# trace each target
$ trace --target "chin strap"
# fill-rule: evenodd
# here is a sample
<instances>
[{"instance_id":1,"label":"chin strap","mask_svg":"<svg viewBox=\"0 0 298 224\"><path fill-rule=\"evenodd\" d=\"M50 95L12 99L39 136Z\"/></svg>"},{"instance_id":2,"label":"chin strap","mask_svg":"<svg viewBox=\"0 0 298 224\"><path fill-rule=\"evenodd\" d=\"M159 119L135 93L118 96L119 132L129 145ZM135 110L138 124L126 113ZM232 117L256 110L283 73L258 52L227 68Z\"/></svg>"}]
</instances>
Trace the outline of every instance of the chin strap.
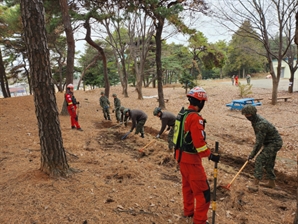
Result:
<instances>
[{"instance_id":1,"label":"chin strap","mask_svg":"<svg viewBox=\"0 0 298 224\"><path fill-rule=\"evenodd\" d=\"M199 111L197 112L199 112L203 109L205 101L203 100L198 100L192 97L189 97L188 99L191 105L196 106L200 107L199 108Z\"/></svg>"}]
</instances>

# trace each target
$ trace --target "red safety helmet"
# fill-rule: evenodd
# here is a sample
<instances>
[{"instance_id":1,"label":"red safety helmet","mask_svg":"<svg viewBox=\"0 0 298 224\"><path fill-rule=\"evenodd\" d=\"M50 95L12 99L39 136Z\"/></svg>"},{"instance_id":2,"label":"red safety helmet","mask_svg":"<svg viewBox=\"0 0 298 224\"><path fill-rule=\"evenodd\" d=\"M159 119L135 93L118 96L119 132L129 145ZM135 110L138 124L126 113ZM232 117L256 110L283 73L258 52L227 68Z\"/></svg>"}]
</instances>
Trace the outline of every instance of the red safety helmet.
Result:
<instances>
[{"instance_id":1,"label":"red safety helmet","mask_svg":"<svg viewBox=\"0 0 298 224\"><path fill-rule=\"evenodd\" d=\"M188 92L187 96L190 97L194 98L201 101L202 100L207 101L207 95L205 90L201 87L197 86L198 87L195 87Z\"/></svg>"},{"instance_id":2,"label":"red safety helmet","mask_svg":"<svg viewBox=\"0 0 298 224\"><path fill-rule=\"evenodd\" d=\"M69 84L68 83L67 88L69 88L73 89L74 87L74 85L73 84Z\"/></svg>"}]
</instances>

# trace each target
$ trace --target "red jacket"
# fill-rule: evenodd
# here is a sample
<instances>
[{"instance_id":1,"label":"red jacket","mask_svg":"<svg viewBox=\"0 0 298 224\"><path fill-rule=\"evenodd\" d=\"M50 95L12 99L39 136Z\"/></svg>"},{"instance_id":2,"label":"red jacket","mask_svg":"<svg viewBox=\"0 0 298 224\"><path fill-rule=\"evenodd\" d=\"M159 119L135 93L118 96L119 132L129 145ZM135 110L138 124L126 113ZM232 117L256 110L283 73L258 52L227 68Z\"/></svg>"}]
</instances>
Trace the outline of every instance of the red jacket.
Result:
<instances>
[{"instance_id":1,"label":"red jacket","mask_svg":"<svg viewBox=\"0 0 298 224\"><path fill-rule=\"evenodd\" d=\"M180 162L184 163L195 164L202 164L201 159L201 158L205 157L209 157L211 153L210 149L207 146L207 144L204 138L204 120L200 114L196 113L189 113L186 118L184 125L184 132L190 131L193 144L197 151L197 153L192 153L184 152L183 150L181 157ZM176 150L176 160L180 159L179 158L179 150L180 149ZM190 110L194 110L194 108L191 104L188 108Z\"/></svg>"},{"instance_id":2,"label":"red jacket","mask_svg":"<svg viewBox=\"0 0 298 224\"><path fill-rule=\"evenodd\" d=\"M73 103L72 98L72 94L70 93L66 93L65 95L65 99L67 103L67 106L74 106Z\"/></svg>"}]
</instances>

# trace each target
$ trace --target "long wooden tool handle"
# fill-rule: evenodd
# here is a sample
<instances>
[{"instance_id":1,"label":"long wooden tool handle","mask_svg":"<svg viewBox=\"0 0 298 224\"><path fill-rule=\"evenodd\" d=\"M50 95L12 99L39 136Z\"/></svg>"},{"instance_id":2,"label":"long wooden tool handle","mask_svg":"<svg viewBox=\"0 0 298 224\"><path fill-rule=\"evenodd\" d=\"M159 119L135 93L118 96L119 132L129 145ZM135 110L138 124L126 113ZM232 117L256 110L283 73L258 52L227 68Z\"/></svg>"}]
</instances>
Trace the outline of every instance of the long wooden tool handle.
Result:
<instances>
[{"instance_id":1,"label":"long wooden tool handle","mask_svg":"<svg viewBox=\"0 0 298 224\"><path fill-rule=\"evenodd\" d=\"M143 150L149 146L151 144L157 140L153 140L150 142L142 148L138 150L141 152L143 152Z\"/></svg>"},{"instance_id":2,"label":"long wooden tool handle","mask_svg":"<svg viewBox=\"0 0 298 224\"><path fill-rule=\"evenodd\" d=\"M247 160L238 172L229 184L230 185L233 183L236 178L241 172L247 164L249 161L250 160Z\"/></svg>"},{"instance_id":3,"label":"long wooden tool handle","mask_svg":"<svg viewBox=\"0 0 298 224\"><path fill-rule=\"evenodd\" d=\"M218 175L217 164L219 163L215 162L214 169L214 184L213 193L212 210L212 224L215 224L216 212L216 197L217 181L217 173ZM219 149L219 143L217 142L215 142L215 153L218 153Z\"/></svg>"}]
</instances>

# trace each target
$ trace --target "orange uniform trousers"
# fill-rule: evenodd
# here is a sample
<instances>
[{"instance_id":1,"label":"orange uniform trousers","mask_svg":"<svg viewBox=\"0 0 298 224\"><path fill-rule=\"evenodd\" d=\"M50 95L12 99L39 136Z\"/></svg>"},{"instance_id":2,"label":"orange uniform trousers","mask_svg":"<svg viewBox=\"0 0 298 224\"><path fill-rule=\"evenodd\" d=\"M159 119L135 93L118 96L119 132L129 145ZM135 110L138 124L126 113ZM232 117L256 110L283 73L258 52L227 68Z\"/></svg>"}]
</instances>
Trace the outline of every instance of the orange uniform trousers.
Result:
<instances>
[{"instance_id":1,"label":"orange uniform trousers","mask_svg":"<svg viewBox=\"0 0 298 224\"><path fill-rule=\"evenodd\" d=\"M68 112L70 116L71 121L71 125L72 127L76 127L78 130L80 127L80 125L79 125L76 113L76 106L73 106L74 108L72 109L72 105L71 105L67 107Z\"/></svg>"},{"instance_id":2,"label":"orange uniform trousers","mask_svg":"<svg viewBox=\"0 0 298 224\"><path fill-rule=\"evenodd\" d=\"M203 168L201 164L192 164L180 162L180 170L182 177L182 190L183 194L184 214L186 216L193 216L193 224L205 224L208 219L207 215L210 204L211 194L209 185L207 181L205 173L202 173Z\"/></svg>"}]
</instances>

